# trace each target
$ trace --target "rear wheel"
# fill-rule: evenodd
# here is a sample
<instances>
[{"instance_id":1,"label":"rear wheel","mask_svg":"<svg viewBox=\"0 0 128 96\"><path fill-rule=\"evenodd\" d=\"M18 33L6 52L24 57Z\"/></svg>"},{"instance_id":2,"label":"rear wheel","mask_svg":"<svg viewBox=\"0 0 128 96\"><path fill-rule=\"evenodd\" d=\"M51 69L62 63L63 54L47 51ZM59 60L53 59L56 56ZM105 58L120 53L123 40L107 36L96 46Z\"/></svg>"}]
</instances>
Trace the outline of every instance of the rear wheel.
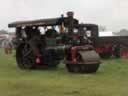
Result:
<instances>
[{"instance_id":1,"label":"rear wheel","mask_svg":"<svg viewBox=\"0 0 128 96\"><path fill-rule=\"evenodd\" d=\"M22 44L17 48L16 53L16 59L18 67L22 69L31 69L35 67L35 58L30 45L26 43Z\"/></svg>"}]
</instances>

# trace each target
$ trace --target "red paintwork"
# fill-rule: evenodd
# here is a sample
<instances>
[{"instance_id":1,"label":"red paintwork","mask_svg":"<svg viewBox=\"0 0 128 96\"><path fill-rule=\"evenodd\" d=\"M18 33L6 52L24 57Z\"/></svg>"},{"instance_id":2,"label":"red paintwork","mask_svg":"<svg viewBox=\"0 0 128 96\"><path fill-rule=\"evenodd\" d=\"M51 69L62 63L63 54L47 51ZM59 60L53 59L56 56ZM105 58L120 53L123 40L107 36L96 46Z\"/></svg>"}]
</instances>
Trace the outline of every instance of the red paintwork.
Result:
<instances>
[{"instance_id":1,"label":"red paintwork","mask_svg":"<svg viewBox=\"0 0 128 96\"><path fill-rule=\"evenodd\" d=\"M40 58L38 56L36 59L36 64L40 64L41 62Z\"/></svg>"},{"instance_id":2,"label":"red paintwork","mask_svg":"<svg viewBox=\"0 0 128 96\"><path fill-rule=\"evenodd\" d=\"M95 46L95 49L97 53L112 53L112 50L113 44L102 44L104 45L99 45ZM122 58L128 58L128 49L126 50L127 49L123 49L122 51L121 49L120 56Z\"/></svg>"},{"instance_id":3,"label":"red paintwork","mask_svg":"<svg viewBox=\"0 0 128 96\"><path fill-rule=\"evenodd\" d=\"M82 50L80 51L84 50L82 51L91 50L94 48L92 46L88 45L84 46L75 46L71 48L71 55L72 61L69 61L73 64L79 63L78 62L76 59L77 55L77 51Z\"/></svg>"},{"instance_id":4,"label":"red paintwork","mask_svg":"<svg viewBox=\"0 0 128 96\"><path fill-rule=\"evenodd\" d=\"M99 45L95 46L95 49L97 53L103 53L112 52L112 49L113 45L111 44L106 44L102 45Z\"/></svg>"},{"instance_id":5,"label":"red paintwork","mask_svg":"<svg viewBox=\"0 0 128 96\"><path fill-rule=\"evenodd\" d=\"M128 50L123 50L120 52L120 56L123 58L128 58Z\"/></svg>"}]
</instances>

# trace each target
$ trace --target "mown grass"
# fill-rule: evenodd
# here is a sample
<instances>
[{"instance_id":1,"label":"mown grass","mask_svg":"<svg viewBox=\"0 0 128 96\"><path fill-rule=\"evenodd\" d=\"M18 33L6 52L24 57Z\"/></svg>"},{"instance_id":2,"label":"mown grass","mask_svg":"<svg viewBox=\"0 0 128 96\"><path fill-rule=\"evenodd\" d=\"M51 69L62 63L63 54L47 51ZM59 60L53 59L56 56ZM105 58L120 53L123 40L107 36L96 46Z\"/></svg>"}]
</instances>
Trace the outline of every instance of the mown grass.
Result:
<instances>
[{"instance_id":1,"label":"mown grass","mask_svg":"<svg viewBox=\"0 0 128 96\"><path fill-rule=\"evenodd\" d=\"M97 73L93 74L74 74L68 73L64 65L60 64L59 68L58 68L54 70L34 70L30 71L26 70L22 70L18 69L16 65L15 58L13 55L8 56L4 54L2 50L0 50L0 96L128 96L128 60L126 59L119 59L103 60L104 63L102 63Z\"/></svg>"}]
</instances>

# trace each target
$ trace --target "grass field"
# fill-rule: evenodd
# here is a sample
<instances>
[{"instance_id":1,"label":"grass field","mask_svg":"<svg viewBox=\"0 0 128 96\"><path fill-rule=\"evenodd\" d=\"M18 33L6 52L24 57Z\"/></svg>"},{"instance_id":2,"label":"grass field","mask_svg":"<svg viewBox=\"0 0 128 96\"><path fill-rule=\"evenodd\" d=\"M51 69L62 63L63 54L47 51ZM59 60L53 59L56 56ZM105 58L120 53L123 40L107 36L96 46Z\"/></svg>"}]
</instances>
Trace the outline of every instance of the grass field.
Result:
<instances>
[{"instance_id":1,"label":"grass field","mask_svg":"<svg viewBox=\"0 0 128 96\"><path fill-rule=\"evenodd\" d=\"M119 59L103 60L103 65L102 63L97 73L95 74L74 74L68 73L64 65L60 64L59 68L55 70L39 70L27 71L18 69L16 65L15 58L15 57L11 55L9 56L5 55L1 49L0 52L0 96L128 96L128 60L126 59Z\"/></svg>"}]
</instances>

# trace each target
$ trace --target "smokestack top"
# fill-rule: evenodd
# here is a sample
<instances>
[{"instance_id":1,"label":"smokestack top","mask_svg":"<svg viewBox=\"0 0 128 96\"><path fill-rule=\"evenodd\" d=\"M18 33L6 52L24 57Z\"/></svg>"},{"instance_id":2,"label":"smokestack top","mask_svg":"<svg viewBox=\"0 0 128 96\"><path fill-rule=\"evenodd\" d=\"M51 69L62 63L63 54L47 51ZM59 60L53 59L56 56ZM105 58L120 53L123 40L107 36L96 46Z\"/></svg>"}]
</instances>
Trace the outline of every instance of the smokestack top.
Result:
<instances>
[{"instance_id":1,"label":"smokestack top","mask_svg":"<svg viewBox=\"0 0 128 96\"><path fill-rule=\"evenodd\" d=\"M67 16L69 17L73 17L74 16L74 12L73 11L69 11L68 13L67 11Z\"/></svg>"}]
</instances>

